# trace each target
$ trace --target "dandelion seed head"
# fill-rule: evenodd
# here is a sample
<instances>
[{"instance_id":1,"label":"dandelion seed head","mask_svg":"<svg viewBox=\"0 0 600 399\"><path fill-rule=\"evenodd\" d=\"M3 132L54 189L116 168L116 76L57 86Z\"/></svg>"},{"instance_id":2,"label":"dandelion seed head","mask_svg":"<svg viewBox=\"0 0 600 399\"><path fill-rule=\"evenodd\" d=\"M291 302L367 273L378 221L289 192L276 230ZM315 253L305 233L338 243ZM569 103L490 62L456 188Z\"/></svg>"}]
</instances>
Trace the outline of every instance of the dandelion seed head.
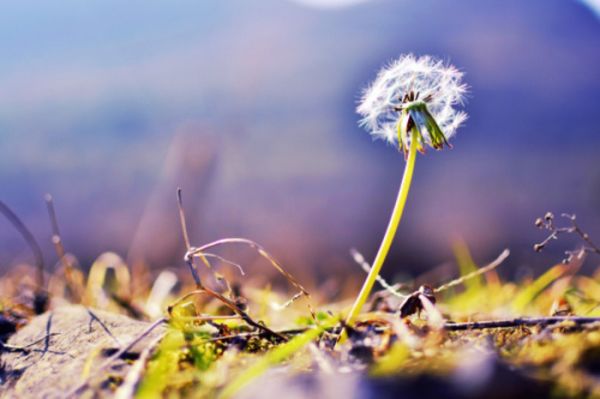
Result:
<instances>
[{"instance_id":1,"label":"dandelion seed head","mask_svg":"<svg viewBox=\"0 0 600 399\"><path fill-rule=\"evenodd\" d=\"M411 54L402 56L382 69L371 85L364 92L356 111L361 115L360 125L367 129L374 138L383 139L394 145L398 145L398 126L401 108L417 102L425 103L427 109L439 127L445 137L444 141L455 135L457 128L467 119L467 114L460 109L463 104L467 88L466 84L462 83L463 73L453 66L431 56L416 57ZM421 133L424 144L437 148L441 148L439 142L430 130L431 126L423 118L424 114L417 112L411 112L411 116ZM406 101L402 101L411 93L416 97ZM407 141L411 140L409 134Z\"/></svg>"}]
</instances>

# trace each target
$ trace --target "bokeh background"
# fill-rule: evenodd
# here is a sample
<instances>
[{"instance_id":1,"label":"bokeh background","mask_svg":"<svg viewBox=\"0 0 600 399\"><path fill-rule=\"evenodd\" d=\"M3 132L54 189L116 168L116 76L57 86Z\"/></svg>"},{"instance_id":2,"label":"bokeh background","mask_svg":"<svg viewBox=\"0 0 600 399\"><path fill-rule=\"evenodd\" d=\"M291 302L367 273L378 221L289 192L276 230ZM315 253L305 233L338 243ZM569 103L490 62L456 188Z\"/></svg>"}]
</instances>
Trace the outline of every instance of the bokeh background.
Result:
<instances>
[{"instance_id":1,"label":"bokeh background","mask_svg":"<svg viewBox=\"0 0 600 399\"><path fill-rule=\"evenodd\" d=\"M577 213L582 226L600 241L600 26L598 1L538 0L362 0L235 0L150 2L101 0L18 1L4 1L0 7L0 197L18 213L43 245L48 264L57 262L49 241L51 232L43 199L44 193L53 193L65 246L86 264L108 249L132 260L143 259L155 268L180 267L183 250L176 212L175 187L182 186L194 244L229 236L246 236L261 243L306 280L360 274L347 253L352 246L372 258L385 227L403 170L403 157L383 142L375 142L358 127L354 108L362 90L385 63L405 52L440 56L462 69L471 88L466 109L470 116L449 150L418 157L414 187L385 273L421 273L453 259L453 244L461 239L469 245L477 262L484 263L508 246L514 251L505 273L537 272L562 258L561 251L572 248L573 241L562 240L540 255L530 249L544 235L533 227L533 219L547 211ZM0 220L0 267L1 271L32 258L21 238L5 220ZM251 253L229 248L228 255L252 265L257 261Z\"/></svg>"}]
</instances>

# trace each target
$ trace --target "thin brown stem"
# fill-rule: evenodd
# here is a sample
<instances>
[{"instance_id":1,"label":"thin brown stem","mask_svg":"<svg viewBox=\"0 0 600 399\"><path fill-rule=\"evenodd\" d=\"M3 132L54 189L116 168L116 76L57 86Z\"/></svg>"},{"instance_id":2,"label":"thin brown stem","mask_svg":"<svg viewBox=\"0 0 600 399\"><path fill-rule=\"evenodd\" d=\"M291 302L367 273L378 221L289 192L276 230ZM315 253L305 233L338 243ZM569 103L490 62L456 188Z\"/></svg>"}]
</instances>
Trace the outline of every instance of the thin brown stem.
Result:
<instances>
[{"instance_id":1,"label":"thin brown stem","mask_svg":"<svg viewBox=\"0 0 600 399\"><path fill-rule=\"evenodd\" d=\"M550 233L543 241L536 243L533 248L537 252L541 252L551 240L557 240L561 234L577 234L585 244L583 247L577 250L565 251L566 257L563 261L563 263L570 263L573 259L581 256L586 253L594 253L600 256L600 246L596 245L591 239L588 233L582 230L576 221L576 215L564 213L560 215L570 221L570 226L564 227L557 227L554 221L555 217L551 212L547 212L543 218L538 218L535 222L535 224L538 228L548 230Z\"/></svg>"},{"instance_id":2,"label":"thin brown stem","mask_svg":"<svg viewBox=\"0 0 600 399\"><path fill-rule=\"evenodd\" d=\"M58 258L64 270L64 273L68 288L74 296L76 301L80 302L84 294L81 285L75 280L74 269L73 265L68 258L60 233L58 221L54 205L54 201L52 195L46 193L45 198L52 231L52 236L51 240Z\"/></svg>"},{"instance_id":3,"label":"thin brown stem","mask_svg":"<svg viewBox=\"0 0 600 399\"><path fill-rule=\"evenodd\" d=\"M45 341L52 336L60 335L60 333L50 333L26 345L21 346L11 345L5 343L0 340L0 352L4 350L10 352L21 352L26 353L32 351L31 347L37 344Z\"/></svg>"},{"instance_id":4,"label":"thin brown stem","mask_svg":"<svg viewBox=\"0 0 600 399\"><path fill-rule=\"evenodd\" d=\"M250 315L237 306L234 302L220 294L206 287L201 288L188 293L174 302L174 303L167 308L170 315L174 307L191 297L195 295L206 294L213 297L221 302L231 310L242 318L246 323L275 337L284 342L288 340L286 337L272 330L266 326L253 320Z\"/></svg>"},{"instance_id":5,"label":"thin brown stem","mask_svg":"<svg viewBox=\"0 0 600 399\"><path fill-rule=\"evenodd\" d=\"M488 272L496 268L510 255L510 251L506 248L495 260L491 262L487 265L472 272L458 278L434 289L434 293L440 292L460 284L467 280Z\"/></svg>"},{"instance_id":6,"label":"thin brown stem","mask_svg":"<svg viewBox=\"0 0 600 399\"><path fill-rule=\"evenodd\" d=\"M191 273L196 285L196 288L202 288L202 283L197 269L194 263L194 258L191 252L195 249L191 246L188 232L186 218L184 209L183 205L182 194L182 189L178 187L176 192L177 196L177 201L180 223L185 246L186 248L186 253L184 257L186 263ZM212 268L205 256L200 256L205 265L209 268Z\"/></svg>"},{"instance_id":7,"label":"thin brown stem","mask_svg":"<svg viewBox=\"0 0 600 399\"><path fill-rule=\"evenodd\" d=\"M442 328L447 331L460 331L523 327L544 326L554 325L562 323L570 322L580 326L598 323L600 324L600 317L562 316L553 316L549 317L527 318L520 318L497 320L492 320L469 322L446 322ZM211 338L201 342L206 343L222 340L231 340L237 338L241 338L266 335L262 331L251 332L227 335ZM297 335L307 331L309 328L300 328L278 331L277 333L284 335ZM385 328L378 327L374 331L383 332ZM335 331L338 327L326 329L327 332Z\"/></svg>"},{"instance_id":8,"label":"thin brown stem","mask_svg":"<svg viewBox=\"0 0 600 399\"><path fill-rule=\"evenodd\" d=\"M40 247L34 236L21 220L4 202L0 201L0 211L21 235L29 246L34 256L38 274L37 279L39 288L43 289L45 285L44 270L45 272L44 262L42 252Z\"/></svg>"},{"instance_id":9,"label":"thin brown stem","mask_svg":"<svg viewBox=\"0 0 600 399\"><path fill-rule=\"evenodd\" d=\"M280 274L284 276L289 283L294 287L300 291L292 297L291 301L286 302L286 304L292 303L302 296L307 297L307 305L313 319L315 318L315 313L310 301L310 293L291 274L285 270L281 264L263 247L254 241L245 238L235 237L217 240L203 245L197 248L193 248L188 254L191 256L202 256L208 249L222 245L229 244L241 244L246 245L257 251L259 255L266 259Z\"/></svg>"},{"instance_id":10,"label":"thin brown stem","mask_svg":"<svg viewBox=\"0 0 600 399\"><path fill-rule=\"evenodd\" d=\"M587 243L589 247L585 247L588 252L592 252L600 254L600 247L595 244L591 239L588 233L584 232L579 226L576 222L576 215L566 214L562 214L562 216L568 218L571 222L573 231L581 237L581 239Z\"/></svg>"},{"instance_id":11,"label":"thin brown stem","mask_svg":"<svg viewBox=\"0 0 600 399\"><path fill-rule=\"evenodd\" d=\"M87 311L90 317L89 327L90 333L92 329L92 322L94 321L98 322L98 323L108 336L112 338L115 342L119 348L122 345L118 338L112 333L108 327L90 308L86 308Z\"/></svg>"},{"instance_id":12,"label":"thin brown stem","mask_svg":"<svg viewBox=\"0 0 600 399\"><path fill-rule=\"evenodd\" d=\"M567 322L570 322L580 326L585 324L600 323L600 317L559 316L553 316L549 317L527 318L520 318L500 320L484 321L468 322L458 323L448 322L444 325L444 329L448 331L454 331L475 330L501 328L543 326Z\"/></svg>"}]
</instances>

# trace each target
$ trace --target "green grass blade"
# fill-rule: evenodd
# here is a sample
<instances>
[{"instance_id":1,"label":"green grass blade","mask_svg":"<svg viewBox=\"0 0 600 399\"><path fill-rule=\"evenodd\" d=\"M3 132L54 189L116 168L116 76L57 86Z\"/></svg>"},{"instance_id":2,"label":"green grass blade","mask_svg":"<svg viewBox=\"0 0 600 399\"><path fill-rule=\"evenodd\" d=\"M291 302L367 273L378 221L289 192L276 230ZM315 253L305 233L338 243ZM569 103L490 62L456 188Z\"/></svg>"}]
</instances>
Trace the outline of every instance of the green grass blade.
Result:
<instances>
[{"instance_id":1,"label":"green grass blade","mask_svg":"<svg viewBox=\"0 0 600 399\"><path fill-rule=\"evenodd\" d=\"M324 323L295 337L289 341L275 348L261 358L240 374L230 383L223 389L218 397L220 399L228 399L232 397L253 380L257 378L273 366L278 364L285 360L300 350L321 335L325 330L333 325L333 323Z\"/></svg>"},{"instance_id":2,"label":"green grass blade","mask_svg":"<svg viewBox=\"0 0 600 399\"><path fill-rule=\"evenodd\" d=\"M523 312L528 305L542 292L551 284L570 270L568 265L559 264L551 268L526 287L519 292L512 303L512 308L517 312Z\"/></svg>"}]
</instances>

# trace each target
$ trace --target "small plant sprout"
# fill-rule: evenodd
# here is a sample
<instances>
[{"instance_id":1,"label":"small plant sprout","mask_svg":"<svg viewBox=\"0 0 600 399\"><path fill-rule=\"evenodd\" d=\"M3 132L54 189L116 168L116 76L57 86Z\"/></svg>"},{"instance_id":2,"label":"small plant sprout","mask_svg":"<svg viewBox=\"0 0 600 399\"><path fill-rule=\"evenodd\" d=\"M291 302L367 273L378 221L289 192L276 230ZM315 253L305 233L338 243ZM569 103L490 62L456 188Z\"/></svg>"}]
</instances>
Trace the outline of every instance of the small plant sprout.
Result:
<instances>
[{"instance_id":1,"label":"small plant sprout","mask_svg":"<svg viewBox=\"0 0 600 399\"><path fill-rule=\"evenodd\" d=\"M448 141L468 116L459 109L463 102L467 87L462 81L463 73L454 67L430 56L416 57L410 54L404 55L381 70L377 77L370 87L365 90L357 110L362 117L360 124L367 129L374 138L380 138L397 147L403 152L406 162L403 177L389 223L372 266L347 319L348 324L359 314L371 291L391 246L404 209L412 179L417 151L424 153L427 145L439 151L445 146L450 146Z\"/></svg>"}]
</instances>

